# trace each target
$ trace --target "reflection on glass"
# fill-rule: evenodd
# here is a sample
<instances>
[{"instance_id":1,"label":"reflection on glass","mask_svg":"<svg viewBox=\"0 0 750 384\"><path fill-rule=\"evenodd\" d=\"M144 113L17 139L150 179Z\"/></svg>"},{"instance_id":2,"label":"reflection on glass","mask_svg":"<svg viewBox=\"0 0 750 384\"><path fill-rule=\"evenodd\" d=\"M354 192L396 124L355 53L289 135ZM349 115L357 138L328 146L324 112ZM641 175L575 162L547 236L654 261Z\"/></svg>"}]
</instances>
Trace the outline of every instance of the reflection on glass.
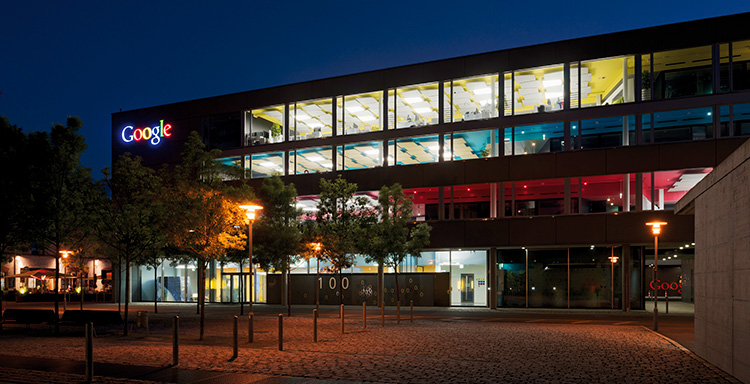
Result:
<instances>
[{"instance_id":1,"label":"reflection on glass","mask_svg":"<svg viewBox=\"0 0 750 384\"><path fill-rule=\"evenodd\" d=\"M251 178L257 178L268 177L276 174L283 175L284 152L274 152L272 153L268 153L252 154L250 164Z\"/></svg>"},{"instance_id":2,"label":"reflection on glass","mask_svg":"<svg viewBox=\"0 0 750 384\"><path fill-rule=\"evenodd\" d=\"M570 248L570 308L612 308L612 288L614 287L615 308L620 307L621 288L620 269L621 262L614 265L614 285L612 279L612 264L608 258L612 252L612 248L606 247L597 247ZM621 252L621 248L614 248L615 255L619 257Z\"/></svg>"},{"instance_id":3,"label":"reflection on glass","mask_svg":"<svg viewBox=\"0 0 750 384\"><path fill-rule=\"evenodd\" d=\"M732 65L733 91L750 89L750 40L749 40L732 43Z\"/></svg>"},{"instance_id":4,"label":"reflection on glass","mask_svg":"<svg viewBox=\"0 0 750 384\"><path fill-rule=\"evenodd\" d=\"M493 118L498 116L497 100L498 92L498 75L492 75L451 81L445 90L447 98L446 105L449 109L445 111L446 117L445 122L454 122L483 119Z\"/></svg>"},{"instance_id":5,"label":"reflection on glass","mask_svg":"<svg viewBox=\"0 0 750 384\"><path fill-rule=\"evenodd\" d=\"M324 172L330 172L332 169L332 149L329 145L328 147L302 149L295 152L295 174L319 173ZM290 152L290 159L292 156L292 152Z\"/></svg>"},{"instance_id":6,"label":"reflection on glass","mask_svg":"<svg viewBox=\"0 0 750 384\"><path fill-rule=\"evenodd\" d=\"M514 155L520 155L562 151L562 142L564 139L564 123L563 122L552 123L524 126L514 128Z\"/></svg>"},{"instance_id":7,"label":"reflection on glass","mask_svg":"<svg viewBox=\"0 0 750 384\"><path fill-rule=\"evenodd\" d=\"M344 160L339 162L343 170L347 170L369 168L379 167L383 162L383 154L381 148L381 142L369 142L365 143L350 144L343 146L343 153L339 151L340 159ZM341 150L342 146L338 148Z\"/></svg>"},{"instance_id":8,"label":"reflection on glass","mask_svg":"<svg viewBox=\"0 0 750 384\"><path fill-rule=\"evenodd\" d=\"M503 249L498 251L498 294L497 303L498 307L526 307L526 250L520 249Z\"/></svg>"},{"instance_id":9,"label":"reflection on glass","mask_svg":"<svg viewBox=\"0 0 750 384\"><path fill-rule=\"evenodd\" d=\"M382 130L382 109L381 104L382 96L382 92L372 92L348 96L337 99L339 107L337 115L337 126L344 129L338 132L348 135L378 131Z\"/></svg>"},{"instance_id":10,"label":"reflection on glass","mask_svg":"<svg viewBox=\"0 0 750 384\"><path fill-rule=\"evenodd\" d=\"M514 83L512 91L514 98L514 110L516 115L543 112L562 110L564 97L563 90L563 66L560 65L535 68L526 70L518 71L514 72Z\"/></svg>"},{"instance_id":11,"label":"reflection on glass","mask_svg":"<svg viewBox=\"0 0 750 384\"><path fill-rule=\"evenodd\" d=\"M427 84L401 88L397 89L395 105L396 123L396 128L406 128L424 126L438 123L438 112L440 108L438 94L438 83L429 83Z\"/></svg>"},{"instance_id":12,"label":"reflection on glass","mask_svg":"<svg viewBox=\"0 0 750 384\"><path fill-rule=\"evenodd\" d=\"M404 194L410 197L413 203L411 220L415 221L434 220L438 220L439 200L439 188L434 187L430 188L420 188L404 189Z\"/></svg>"},{"instance_id":13,"label":"reflection on glass","mask_svg":"<svg viewBox=\"0 0 750 384\"><path fill-rule=\"evenodd\" d=\"M219 163L220 176L222 180L238 180L242 178L244 174L244 170L242 169L242 165L241 156L236 157L220 158L216 159L217 163Z\"/></svg>"},{"instance_id":14,"label":"reflection on glass","mask_svg":"<svg viewBox=\"0 0 750 384\"><path fill-rule=\"evenodd\" d=\"M580 149L608 148L634 144L635 134L635 116L630 115L628 116L619 116L603 118L584 120L580 121L581 130Z\"/></svg>"},{"instance_id":15,"label":"reflection on glass","mask_svg":"<svg viewBox=\"0 0 750 384\"><path fill-rule=\"evenodd\" d=\"M750 135L750 104L735 104L732 108L733 112L734 132L734 136L745 136Z\"/></svg>"},{"instance_id":16,"label":"reflection on glass","mask_svg":"<svg viewBox=\"0 0 750 384\"><path fill-rule=\"evenodd\" d=\"M285 124L284 105L273 106L254 110L245 113L246 135L246 145L251 146L282 142L284 141L284 130Z\"/></svg>"},{"instance_id":17,"label":"reflection on glass","mask_svg":"<svg viewBox=\"0 0 750 384\"><path fill-rule=\"evenodd\" d=\"M293 109L290 107L290 118L293 123L290 134L293 140L302 140L319 138L332 136L332 128L333 124L332 119L332 99L324 99L314 101L300 102L295 104Z\"/></svg>"},{"instance_id":18,"label":"reflection on glass","mask_svg":"<svg viewBox=\"0 0 750 384\"><path fill-rule=\"evenodd\" d=\"M713 137L713 130L712 107L683 110L659 112L654 113L654 142L657 143L708 139Z\"/></svg>"},{"instance_id":19,"label":"reflection on glass","mask_svg":"<svg viewBox=\"0 0 750 384\"><path fill-rule=\"evenodd\" d=\"M396 158L395 159L398 165L403 165L438 162L439 147L438 136L422 136L424 137L408 138L397 140Z\"/></svg>"},{"instance_id":20,"label":"reflection on glass","mask_svg":"<svg viewBox=\"0 0 750 384\"><path fill-rule=\"evenodd\" d=\"M564 179L547 179L545 180L532 180L528 181L514 182L515 207L514 216L532 216L555 215L564 213Z\"/></svg>"},{"instance_id":21,"label":"reflection on glass","mask_svg":"<svg viewBox=\"0 0 750 384\"><path fill-rule=\"evenodd\" d=\"M557 250L528 250L528 257L529 289L529 307L547 307L562 308L567 307L567 249L559 249Z\"/></svg>"},{"instance_id":22,"label":"reflection on glass","mask_svg":"<svg viewBox=\"0 0 750 384\"><path fill-rule=\"evenodd\" d=\"M653 86L652 98L657 99L667 99L679 97L712 94L711 53L711 46L700 47L653 53L653 60L654 74L652 74Z\"/></svg>"},{"instance_id":23,"label":"reflection on glass","mask_svg":"<svg viewBox=\"0 0 750 384\"><path fill-rule=\"evenodd\" d=\"M458 132L453 134L453 160L463 160L480 158L497 157L499 145L498 140L498 129L487 130L464 132Z\"/></svg>"}]
</instances>

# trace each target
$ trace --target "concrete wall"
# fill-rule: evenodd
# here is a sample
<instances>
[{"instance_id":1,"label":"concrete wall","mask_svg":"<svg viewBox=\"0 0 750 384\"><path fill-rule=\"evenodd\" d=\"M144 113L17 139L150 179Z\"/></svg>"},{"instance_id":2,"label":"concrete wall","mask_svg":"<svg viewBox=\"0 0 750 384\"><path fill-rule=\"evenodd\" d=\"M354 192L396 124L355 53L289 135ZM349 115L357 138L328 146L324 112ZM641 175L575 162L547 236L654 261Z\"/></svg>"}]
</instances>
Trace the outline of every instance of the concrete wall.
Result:
<instances>
[{"instance_id":1,"label":"concrete wall","mask_svg":"<svg viewBox=\"0 0 750 384\"><path fill-rule=\"evenodd\" d=\"M696 251L694 276L695 282L695 340L696 352L702 357L745 382L750 382L750 160L750 142L747 142L715 169L712 176L705 179L690 198L694 198Z\"/></svg>"}]
</instances>

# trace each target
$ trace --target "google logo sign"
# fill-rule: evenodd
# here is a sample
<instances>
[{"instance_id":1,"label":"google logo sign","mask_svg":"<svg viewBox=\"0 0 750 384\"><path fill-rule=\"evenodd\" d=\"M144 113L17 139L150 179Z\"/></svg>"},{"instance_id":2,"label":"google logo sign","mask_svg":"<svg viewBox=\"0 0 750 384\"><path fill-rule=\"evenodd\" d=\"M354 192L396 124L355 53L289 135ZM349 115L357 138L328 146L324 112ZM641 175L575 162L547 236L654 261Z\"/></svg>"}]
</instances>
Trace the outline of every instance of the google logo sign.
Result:
<instances>
[{"instance_id":1,"label":"google logo sign","mask_svg":"<svg viewBox=\"0 0 750 384\"><path fill-rule=\"evenodd\" d=\"M127 143L135 141L142 141L140 140L150 141L151 145L157 146L161 142L161 138L171 136L171 132L169 132L172 127L170 124L164 124L164 120L160 120L160 124L158 126L139 128L135 128L131 125L124 127L121 133L122 140Z\"/></svg>"}]
</instances>

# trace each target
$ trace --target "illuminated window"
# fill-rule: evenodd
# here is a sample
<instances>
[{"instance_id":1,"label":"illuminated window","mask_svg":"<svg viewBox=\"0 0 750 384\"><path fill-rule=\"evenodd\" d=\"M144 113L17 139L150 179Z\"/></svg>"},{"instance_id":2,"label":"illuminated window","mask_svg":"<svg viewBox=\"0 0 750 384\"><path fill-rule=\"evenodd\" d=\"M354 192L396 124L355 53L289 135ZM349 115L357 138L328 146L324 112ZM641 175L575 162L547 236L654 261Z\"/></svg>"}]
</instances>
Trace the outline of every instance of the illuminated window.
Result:
<instances>
[{"instance_id":1,"label":"illuminated window","mask_svg":"<svg viewBox=\"0 0 750 384\"><path fill-rule=\"evenodd\" d=\"M498 116L498 75L485 76L456 80L444 83L444 106L443 110L445 115L444 122L454 122L474 120L493 118Z\"/></svg>"},{"instance_id":2,"label":"illuminated window","mask_svg":"<svg viewBox=\"0 0 750 384\"><path fill-rule=\"evenodd\" d=\"M414 138L398 139L396 145L396 156L395 160L398 165L405 165L438 162L439 148L438 136L424 136Z\"/></svg>"},{"instance_id":3,"label":"illuminated window","mask_svg":"<svg viewBox=\"0 0 750 384\"><path fill-rule=\"evenodd\" d=\"M329 172L333 170L332 155L332 147L326 147L303 149L296 151L291 151L289 156L290 158L290 174L303 174Z\"/></svg>"},{"instance_id":4,"label":"illuminated window","mask_svg":"<svg viewBox=\"0 0 750 384\"><path fill-rule=\"evenodd\" d=\"M368 142L366 143L359 143L346 145L338 148L339 161L337 162L338 170L348 170L380 167L383 163L383 152L381 148L383 142Z\"/></svg>"},{"instance_id":5,"label":"illuminated window","mask_svg":"<svg viewBox=\"0 0 750 384\"><path fill-rule=\"evenodd\" d=\"M290 108L290 118L293 122L290 125L290 135L293 140L303 140L320 138L332 136L332 128L333 124L332 119L332 99L323 99L319 100L302 102L295 103L294 108Z\"/></svg>"},{"instance_id":6,"label":"illuminated window","mask_svg":"<svg viewBox=\"0 0 750 384\"><path fill-rule=\"evenodd\" d=\"M348 135L378 131L382 129L382 92L373 92L347 96L341 98L337 98L337 130L338 134Z\"/></svg>"},{"instance_id":7,"label":"illuminated window","mask_svg":"<svg viewBox=\"0 0 750 384\"><path fill-rule=\"evenodd\" d=\"M620 57L605 59L586 61L579 63L571 63L570 76L570 102L572 108L583 107L617 104L634 101L634 84L635 61L633 56Z\"/></svg>"},{"instance_id":8,"label":"illuminated window","mask_svg":"<svg viewBox=\"0 0 750 384\"><path fill-rule=\"evenodd\" d=\"M533 68L514 72L514 82L512 92L514 99L514 112L516 115L540 112L546 112L562 110L564 97L563 90L563 66L561 65Z\"/></svg>"},{"instance_id":9,"label":"illuminated window","mask_svg":"<svg viewBox=\"0 0 750 384\"><path fill-rule=\"evenodd\" d=\"M438 123L438 112L440 109L438 94L438 83L429 83L410 87L398 88L396 91L395 110L396 128L407 128L424 126Z\"/></svg>"},{"instance_id":10,"label":"illuminated window","mask_svg":"<svg viewBox=\"0 0 750 384\"><path fill-rule=\"evenodd\" d=\"M245 113L245 121L246 143L247 146L261 145L265 144L283 142L284 138L285 120L284 105L273 106L254 110Z\"/></svg>"},{"instance_id":11,"label":"illuminated window","mask_svg":"<svg viewBox=\"0 0 750 384\"><path fill-rule=\"evenodd\" d=\"M284 152L275 152L271 153L252 154L250 164L251 174L251 178L257 178L268 177L276 174L283 175Z\"/></svg>"}]
</instances>

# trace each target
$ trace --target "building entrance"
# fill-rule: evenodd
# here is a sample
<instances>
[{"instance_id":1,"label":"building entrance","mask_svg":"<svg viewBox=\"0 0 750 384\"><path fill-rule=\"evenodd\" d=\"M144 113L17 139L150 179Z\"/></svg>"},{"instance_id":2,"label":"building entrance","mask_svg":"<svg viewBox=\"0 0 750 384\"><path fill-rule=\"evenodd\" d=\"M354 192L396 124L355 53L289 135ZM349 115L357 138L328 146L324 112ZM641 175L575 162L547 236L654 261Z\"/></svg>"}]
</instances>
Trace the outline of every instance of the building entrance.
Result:
<instances>
[{"instance_id":1,"label":"building entrance","mask_svg":"<svg viewBox=\"0 0 750 384\"><path fill-rule=\"evenodd\" d=\"M474 304L474 274L461 274L461 284L460 288L461 298L461 303L470 305Z\"/></svg>"}]
</instances>

